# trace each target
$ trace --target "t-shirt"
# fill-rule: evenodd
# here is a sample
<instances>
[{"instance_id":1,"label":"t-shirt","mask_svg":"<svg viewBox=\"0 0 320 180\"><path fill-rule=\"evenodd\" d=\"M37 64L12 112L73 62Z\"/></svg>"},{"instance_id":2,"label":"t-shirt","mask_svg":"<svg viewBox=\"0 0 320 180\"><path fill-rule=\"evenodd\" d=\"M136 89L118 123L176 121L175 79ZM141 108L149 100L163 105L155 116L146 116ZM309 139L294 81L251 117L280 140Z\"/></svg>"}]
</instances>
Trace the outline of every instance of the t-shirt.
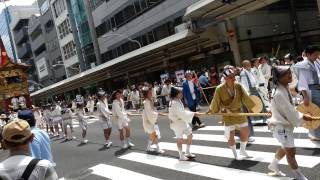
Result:
<instances>
[{"instance_id":1,"label":"t-shirt","mask_svg":"<svg viewBox=\"0 0 320 180\"><path fill-rule=\"evenodd\" d=\"M2 162L0 164L0 179L3 180L18 180L22 175L27 166L31 161L34 158L29 156L23 155L13 155L15 156L11 156ZM55 170L50 162L46 160L40 160L32 172L29 178L29 180L58 180L58 177L55 171Z\"/></svg>"},{"instance_id":2,"label":"t-shirt","mask_svg":"<svg viewBox=\"0 0 320 180\"><path fill-rule=\"evenodd\" d=\"M35 136L32 142L29 146L30 146L30 151L32 156L39 159L44 159L50 161L55 167L55 162L54 164L52 154L51 150L50 139L47 133L35 127L33 127L31 131L34 135Z\"/></svg>"}]
</instances>

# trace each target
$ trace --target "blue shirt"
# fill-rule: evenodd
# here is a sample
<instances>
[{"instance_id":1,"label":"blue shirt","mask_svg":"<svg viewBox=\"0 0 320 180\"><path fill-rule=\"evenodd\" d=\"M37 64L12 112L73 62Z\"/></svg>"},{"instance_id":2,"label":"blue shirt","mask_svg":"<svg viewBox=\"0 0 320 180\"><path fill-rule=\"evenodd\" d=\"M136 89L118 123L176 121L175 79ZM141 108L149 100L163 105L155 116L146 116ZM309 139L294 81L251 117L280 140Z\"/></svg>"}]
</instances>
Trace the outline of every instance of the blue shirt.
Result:
<instances>
[{"instance_id":1,"label":"blue shirt","mask_svg":"<svg viewBox=\"0 0 320 180\"><path fill-rule=\"evenodd\" d=\"M40 129L32 126L31 131L34 135L34 138L32 142L29 147L30 147L30 151L32 156L36 158L41 159L47 160L54 164L55 165L54 161L53 160L50 142L50 139L47 133Z\"/></svg>"},{"instance_id":2,"label":"blue shirt","mask_svg":"<svg viewBox=\"0 0 320 180\"><path fill-rule=\"evenodd\" d=\"M209 82L206 76L205 75L201 75L199 78L199 81L201 85L209 85Z\"/></svg>"}]
</instances>

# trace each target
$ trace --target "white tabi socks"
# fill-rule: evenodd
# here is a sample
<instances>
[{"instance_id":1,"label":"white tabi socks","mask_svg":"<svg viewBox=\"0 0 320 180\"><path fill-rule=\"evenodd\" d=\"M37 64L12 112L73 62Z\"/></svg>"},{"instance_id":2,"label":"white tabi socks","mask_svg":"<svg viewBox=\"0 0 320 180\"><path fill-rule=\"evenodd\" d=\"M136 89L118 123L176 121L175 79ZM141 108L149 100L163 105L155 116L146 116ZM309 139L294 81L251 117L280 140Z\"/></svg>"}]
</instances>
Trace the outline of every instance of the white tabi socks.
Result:
<instances>
[{"instance_id":1,"label":"white tabi socks","mask_svg":"<svg viewBox=\"0 0 320 180\"><path fill-rule=\"evenodd\" d=\"M282 172L281 172L278 166L278 164L280 160L279 160L276 158L274 158L272 162L270 162L272 163L268 165L268 169L274 172L276 174L274 175L281 176L287 176Z\"/></svg>"},{"instance_id":2,"label":"white tabi socks","mask_svg":"<svg viewBox=\"0 0 320 180\"><path fill-rule=\"evenodd\" d=\"M295 176L296 179L297 177L297 180L308 180L304 175L299 168L294 170L293 171L293 172Z\"/></svg>"},{"instance_id":3,"label":"white tabi socks","mask_svg":"<svg viewBox=\"0 0 320 180\"><path fill-rule=\"evenodd\" d=\"M240 144L240 155L245 157L246 158L252 158L252 156L249 156L246 151L246 147L247 143L246 141L241 141Z\"/></svg>"},{"instance_id":4,"label":"white tabi socks","mask_svg":"<svg viewBox=\"0 0 320 180\"><path fill-rule=\"evenodd\" d=\"M189 158L193 158L196 156L190 152L190 149L191 145L187 144L186 149L186 151L185 156Z\"/></svg>"},{"instance_id":5,"label":"white tabi socks","mask_svg":"<svg viewBox=\"0 0 320 180\"><path fill-rule=\"evenodd\" d=\"M236 149L236 145L232 145L234 146L229 146L232 151L233 154L235 159L238 160L238 157Z\"/></svg>"},{"instance_id":6,"label":"white tabi socks","mask_svg":"<svg viewBox=\"0 0 320 180\"><path fill-rule=\"evenodd\" d=\"M125 140L127 144L128 147L134 147L135 146L132 142L131 144L130 138L126 138Z\"/></svg>"},{"instance_id":7,"label":"white tabi socks","mask_svg":"<svg viewBox=\"0 0 320 180\"><path fill-rule=\"evenodd\" d=\"M148 142L147 149L145 150L149 151L153 151L153 148L152 150L151 146L153 142L150 140Z\"/></svg>"},{"instance_id":8,"label":"white tabi socks","mask_svg":"<svg viewBox=\"0 0 320 180\"><path fill-rule=\"evenodd\" d=\"M187 161L189 159L184 155L182 150L178 149L179 155L179 160L183 161Z\"/></svg>"}]
</instances>

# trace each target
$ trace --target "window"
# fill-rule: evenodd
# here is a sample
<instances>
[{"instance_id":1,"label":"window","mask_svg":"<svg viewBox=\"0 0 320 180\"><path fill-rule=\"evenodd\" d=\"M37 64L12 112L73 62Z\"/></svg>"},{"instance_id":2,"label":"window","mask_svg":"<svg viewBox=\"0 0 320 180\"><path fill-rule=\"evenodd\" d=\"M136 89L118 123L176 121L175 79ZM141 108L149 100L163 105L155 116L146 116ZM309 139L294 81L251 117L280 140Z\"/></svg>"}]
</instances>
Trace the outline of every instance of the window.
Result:
<instances>
[{"instance_id":1,"label":"window","mask_svg":"<svg viewBox=\"0 0 320 180\"><path fill-rule=\"evenodd\" d=\"M41 15L45 14L48 10L49 8L49 4L48 0L45 0L42 5L41 4L40 11Z\"/></svg>"},{"instance_id":2,"label":"window","mask_svg":"<svg viewBox=\"0 0 320 180\"><path fill-rule=\"evenodd\" d=\"M58 26L59 38L62 39L70 33L71 33L71 28L69 19L68 18L66 19L59 25Z\"/></svg>"},{"instance_id":3,"label":"window","mask_svg":"<svg viewBox=\"0 0 320 180\"><path fill-rule=\"evenodd\" d=\"M133 0L133 2L131 3L119 12L109 19L107 20L103 23L101 25L105 23L106 25L106 29L103 28L105 27L98 27L96 28L97 36L99 37L113 29L118 28L125 24L129 22L133 19L151 9L160 3L166 1L164 0Z\"/></svg>"},{"instance_id":4,"label":"window","mask_svg":"<svg viewBox=\"0 0 320 180\"><path fill-rule=\"evenodd\" d=\"M74 42L75 41L70 41L70 42L66 44L66 45L62 47L63 51L64 58L67 59L68 59L73 56L76 55L76 46Z\"/></svg>"},{"instance_id":5,"label":"window","mask_svg":"<svg viewBox=\"0 0 320 180\"><path fill-rule=\"evenodd\" d=\"M95 9L101 5L102 3L106 1L107 2L110 0L90 0L90 5L92 9Z\"/></svg>"},{"instance_id":6,"label":"window","mask_svg":"<svg viewBox=\"0 0 320 180\"><path fill-rule=\"evenodd\" d=\"M53 6L56 19L66 8L65 0L56 0L53 4Z\"/></svg>"}]
</instances>

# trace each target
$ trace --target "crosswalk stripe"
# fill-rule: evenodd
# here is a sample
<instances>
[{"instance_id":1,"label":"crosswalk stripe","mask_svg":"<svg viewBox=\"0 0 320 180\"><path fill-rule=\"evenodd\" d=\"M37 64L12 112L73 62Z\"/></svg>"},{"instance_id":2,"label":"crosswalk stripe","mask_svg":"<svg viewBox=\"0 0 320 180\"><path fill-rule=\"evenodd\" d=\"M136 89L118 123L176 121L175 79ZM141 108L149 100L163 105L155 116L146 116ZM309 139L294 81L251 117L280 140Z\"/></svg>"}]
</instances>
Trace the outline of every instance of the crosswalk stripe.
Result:
<instances>
[{"instance_id":1,"label":"crosswalk stripe","mask_svg":"<svg viewBox=\"0 0 320 180\"><path fill-rule=\"evenodd\" d=\"M99 164L95 166L88 169L91 169L92 171L91 175L92 174L104 177L109 179L116 180L128 179L128 176L130 179L149 180L162 180L160 179L139 173L128 170L114 166L103 164Z\"/></svg>"},{"instance_id":2,"label":"crosswalk stripe","mask_svg":"<svg viewBox=\"0 0 320 180\"><path fill-rule=\"evenodd\" d=\"M224 126L206 126L206 127L198 129L198 131L224 131ZM255 126L254 129L255 132L270 132L270 131L267 126ZM306 129L302 127L299 127L294 129L294 133L307 133L310 132Z\"/></svg>"},{"instance_id":3,"label":"crosswalk stripe","mask_svg":"<svg viewBox=\"0 0 320 180\"><path fill-rule=\"evenodd\" d=\"M218 135L200 134L193 134L193 140L211 141L214 142L227 142L227 141L224 136L225 135ZM251 142L251 144L266 145L278 146L280 145L278 141L274 138L268 137L256 137L254 136L255 141L253 142ZM295 139L295 145L296 147L309 148L320 148L320 143L306 139Z\"/></svg>"},{"instance_id":4,"label":"crosswalk stripe","mask_svg":"<svg viewBox=\"0 0 320 180\"><path fill-rule=\"evenodd\" d=\"M286 177L276 178L268 176L262 173L242 170L212 165L204 164L196 162L184 161L180 161L176 159L158 156L134 152L118 157L122 159L131 161L150 165L168 169L186 173L217 179L231 180L238 179L250 179L269 180L282 179L284 180L291 179Z\"/></svg>"},{"instance_id":5,"label":"crosswalk stripe","mask_svg":"<svg viewBox=\"0 0 320 180\"><path fill-rule=\"evenodd\" d=\"M211 147L207 146L192 145L191 148L192 153L211 156L215 156L229 158L234 158L234 157L230 149L228 148ZM303 155L296 155L296 159L299 163L299 166L303 167L312 168L318 164L320 163L320 157L309 156ZM265 152L255 151L251 151L247 150L247 152L250 156L254 157L246 160L254 161L258 161L263 162L270 163L273 158L275 153ZM175 143L160 142L159 144L162 149L166 150L177 151L177 147ZM284 158L278 163L288 165L286 159ZM184 147L182 148L185 148L185 144Z\"/></svg>"}]
</instances>

